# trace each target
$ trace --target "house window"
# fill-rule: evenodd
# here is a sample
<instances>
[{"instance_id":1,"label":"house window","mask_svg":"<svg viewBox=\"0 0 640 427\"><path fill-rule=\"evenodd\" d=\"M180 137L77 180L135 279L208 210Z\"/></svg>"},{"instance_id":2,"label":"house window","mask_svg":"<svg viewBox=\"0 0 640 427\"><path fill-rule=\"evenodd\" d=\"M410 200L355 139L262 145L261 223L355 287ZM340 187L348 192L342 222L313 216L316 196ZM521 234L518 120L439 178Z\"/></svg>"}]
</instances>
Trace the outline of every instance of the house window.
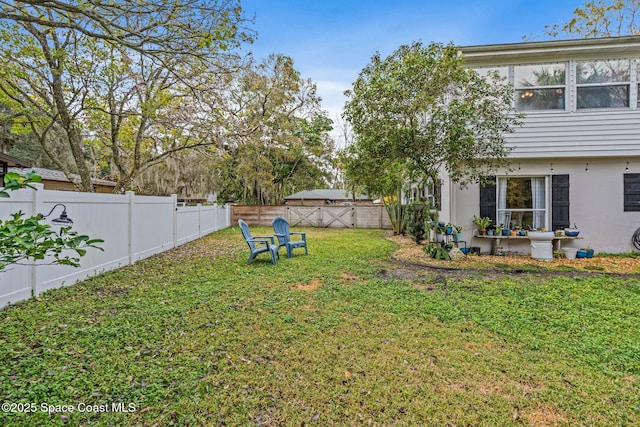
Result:
<instances>
[{"instance_id":1,"label":"house window","mask_svg":"<svg viewBox=\"0 0 640 427\"><path fill-rule=\"evenodd\" d=\"M623 175L624 177L624 212L635 212L640 211L640 174L636 173L627 173Z\"/></svg>"},{"instance_id":2,"label":"house window","mask_svg":"<svg viewBox=\"0 0 640 427\"><path fill-rule=\"evenodd\" d=\"M638 82L637 87L636 98L637 108L640 109L640 60L636 59L635 62L636 73L636 77L635 81Z\"/></svg>"},{"instance_id":3,"label":"house window","mask_svg":"<svg viewBox=\"0 0 640 427\"><path fill-rule=\"evenodd\" d=\"M497 224L502 224L505 226L518 226L524 229L533 228L533 229L546 228L547 208L547 181L546 177L499 177L497 181Z\"/></svg>"},{"instance_id":4,"label":"house window","mask_svg":"<svg viewBox=\"0 0 640 427\"><path fill-rule=\"evenodd\" d=\"M566 63L557 63L555 64L546 64L514 66L514 82L516 97L516 109L520 111L539 110L565 110L566 84Z\"/></svg>"},{"instance_id":5,"label":"house window","mask_svg":"<svg viewBox=\"0 0 640 427\"><path fill-rule=\"evenodd\" d=\"M630 82L630 64L629 60L604 60L602 61L580 61L576 62L577 108L582 109L613 108L629 108Z\"/></svg>"},{"instance_id":6,"label":"house window","mask_svg":"<svg viewBox=\"0 0 640 427\"><path fill-rule=\"evenodd\" d=\"M417 200L428 201L434 209L441 210L441 191L442 181L437 178L435 184L432 180L428 180L418 185L411 188L411 200Z\"/></svg>"}]
</instances>

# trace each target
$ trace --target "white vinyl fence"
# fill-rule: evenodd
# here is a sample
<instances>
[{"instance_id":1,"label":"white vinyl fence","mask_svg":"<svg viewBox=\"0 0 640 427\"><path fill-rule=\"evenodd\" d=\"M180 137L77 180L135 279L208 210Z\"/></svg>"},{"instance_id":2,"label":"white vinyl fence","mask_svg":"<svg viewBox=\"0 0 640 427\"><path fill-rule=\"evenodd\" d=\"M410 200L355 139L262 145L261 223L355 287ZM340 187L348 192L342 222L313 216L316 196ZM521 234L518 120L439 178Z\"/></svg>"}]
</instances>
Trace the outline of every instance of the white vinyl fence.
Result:
<instances>
[{"instance_id":1,"label":"white vinyl fence","mask_svg":"<svg viewBox=\"0 0 640 427\"><path fill-rule=\"evenodd\" d=\"M9 266L6 271L0 273L0 307L36 296L47 290L69 285L93 275L130 264L136 261L173 248L218 230L229 227L231 209L227 206L198 206L176 207L176 196L162 197L135 195L132 191L122 195L43 190L40 184L36 184L37 191L27 189L11 192L9 199L0 199L0 220L9 219L12 213L21 211L30 216L40 213L46 215L58 203L64 204L68 215L73 221L73 231L104 240L100 245L105 251L89 248L86 255L81 258L81 268L58 265L47 265L46 260L26 265ZM49 221L61 215L63 208L58 206L47 220L54 228L59 227Z\"/></svg>"}]
</instances>

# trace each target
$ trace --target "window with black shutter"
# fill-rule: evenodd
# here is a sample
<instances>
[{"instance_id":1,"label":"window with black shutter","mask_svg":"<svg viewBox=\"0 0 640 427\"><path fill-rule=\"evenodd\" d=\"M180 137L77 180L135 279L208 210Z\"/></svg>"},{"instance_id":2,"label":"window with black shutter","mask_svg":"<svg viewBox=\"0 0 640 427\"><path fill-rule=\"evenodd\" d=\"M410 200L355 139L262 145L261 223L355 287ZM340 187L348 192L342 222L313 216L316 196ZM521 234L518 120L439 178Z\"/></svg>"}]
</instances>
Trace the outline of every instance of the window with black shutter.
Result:
<instances>
[{"instance_id":1,"label":"window with black shutter","mask_svg":"<svg viewBox=\"0 0 640 427\"><path fill-rule=\"evenodd\" d=\"M479 217L489 217L495 225L496 219L496 177L494 176L492 177L487 177L484 183L481 183L480 188L480 202L479 206L480 208Z\"/></svg>"},{"instance_id":2,"label":"window with black shutter","mask_svg":"<svg viewBox=\"0 0 640 427\"><path fill-rule=\"evenodd\" d=\"M552 187L551 191L552 201L552 230L564 229L570 227L569 196L569 174L564 174L562 175L552 175Z\"/></svg>"},{"instance_id":3,"label":"window with black shutter","mask_svg":"<svg viewBox=\"0 0 640 427\"><path fill-rule=\"evenodd\" d=\"M623 175L624 177L624 211L629 212L640 211L640 173L627 173Z\"/></svg>"}]
</instances>

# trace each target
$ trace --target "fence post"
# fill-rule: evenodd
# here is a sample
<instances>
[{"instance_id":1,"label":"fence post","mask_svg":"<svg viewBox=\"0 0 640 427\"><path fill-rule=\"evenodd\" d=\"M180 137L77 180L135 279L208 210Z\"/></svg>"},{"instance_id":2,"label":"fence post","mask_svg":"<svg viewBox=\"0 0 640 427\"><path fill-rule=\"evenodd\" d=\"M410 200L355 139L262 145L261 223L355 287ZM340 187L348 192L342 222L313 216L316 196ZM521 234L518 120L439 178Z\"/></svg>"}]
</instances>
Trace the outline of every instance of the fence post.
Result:
<instances>
[{"instance_id":1,"label":"fence post","mask_svg":"<svg viewBox=\"0 0 640 427\"><path fill-rule=\"evenodd\" d=\"M177 198L177 194L173 194L171 195L172 201L172 208L173 230L173 248L177 248L178 246L178 217Z\"/></svg>"},{"instance_id":2,"label":"fence post","mask_svg":"<svg viewBox=\"0 0 640 427\"><path fill-rule=\"evenodd\" d=\"M35 216L40 213L45 214L48 212L44 212L44 185L40 183L31 184L35 189L26 190L32 192L31 216ZM32 296L36 297L40 294L38 289L42 279L40 277L38 265L36 260L32 260L30 279L31 281Z\"/></svg>"},{"instance_id":3,"label":"fence post","mask_svg":"<svg viewBox=\"0 0 640 427\"><path fill-rule=\"evenodd\" d=\"M354 207L352 207L351 210L351 222L352 228L358 228L358 222L357 213L357 209Z\"/></svg>"},{"instance_id":4,"label":"fence post","mask_svg":"<svg viewBox=\"0 0 640 427\"><path fill-rule=\"evenodd\" d=\"M129 264L133 264L135 260L134 259L135 254L134 241L134 224L133 226L134 218L134 200L135 192L131 191L126 191L125 194L128 200L128 216L127 220L128 234L128 252Z\"/></svg>"}]
</instances>

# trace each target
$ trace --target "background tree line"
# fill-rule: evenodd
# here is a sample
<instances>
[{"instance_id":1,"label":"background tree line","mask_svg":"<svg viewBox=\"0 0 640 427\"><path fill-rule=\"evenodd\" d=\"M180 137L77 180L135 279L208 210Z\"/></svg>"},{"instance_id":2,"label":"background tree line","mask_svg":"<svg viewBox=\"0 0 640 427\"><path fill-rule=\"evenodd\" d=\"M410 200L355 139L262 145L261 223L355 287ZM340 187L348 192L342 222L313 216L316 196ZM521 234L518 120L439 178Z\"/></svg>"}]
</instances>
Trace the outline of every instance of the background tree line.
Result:
<instances>
[{"instance_id":1,"label":"background tree line","mask_svg":"<svg viewBox=\"0 0 640 427\"><path fill-rule=\"evenodd\" d=\"M323 184L332 165L332 144L327 135L332 126L321 106L314 82L301 78L290 58L276 54L260 62L242 52L255 36L237 0L137 0L128 2L64 1L56 2L0 1L0 139L1 149L43 167L59 169L82 191L93 191L92 178L107 178L117 182L116 193L131 189L148 194L178 194L182 197L199 197L216 190L225 198L254 203L279 203L288 192Z\"/></svg>"},{"instance_id":2,"label":"background tree line","mask_svg":"<svg viewBox=\"0 0 640 427\"><path fill-rule=\"evenodd\" d=\"M176 194L189 199L216 190L223 198L248 203L279 203L288 192L325 185L336 168L344 170L344 180L351 190L359 189L386 195L407 179L434 181L437 169L446 168L453 179L464 183L476 180L481 174L503 162L506 154L501 136L513 126L501 118L508 113L508 87L487 87L474 75L465 72L463 60L457 57L453 46L411 44L401 47L388 58L375 57L362 71L348 95L345 117L352 127L354 142L335 164L328 132L333 125L322 108L314 83L301 77L290 58L276 54L259 62L242 52L255 36L238 0L140 0L113 2L63 0L55 2L1 0L0 11L0 149L41 166L62 170L81 191L93 191L92 178L105 178L117 181L117 193L130 189L149 194ZM586 1L566 24L546 27L546 36L570 38L637 34L638 2L629 0Z\"/></svg>"}]
</instances>

